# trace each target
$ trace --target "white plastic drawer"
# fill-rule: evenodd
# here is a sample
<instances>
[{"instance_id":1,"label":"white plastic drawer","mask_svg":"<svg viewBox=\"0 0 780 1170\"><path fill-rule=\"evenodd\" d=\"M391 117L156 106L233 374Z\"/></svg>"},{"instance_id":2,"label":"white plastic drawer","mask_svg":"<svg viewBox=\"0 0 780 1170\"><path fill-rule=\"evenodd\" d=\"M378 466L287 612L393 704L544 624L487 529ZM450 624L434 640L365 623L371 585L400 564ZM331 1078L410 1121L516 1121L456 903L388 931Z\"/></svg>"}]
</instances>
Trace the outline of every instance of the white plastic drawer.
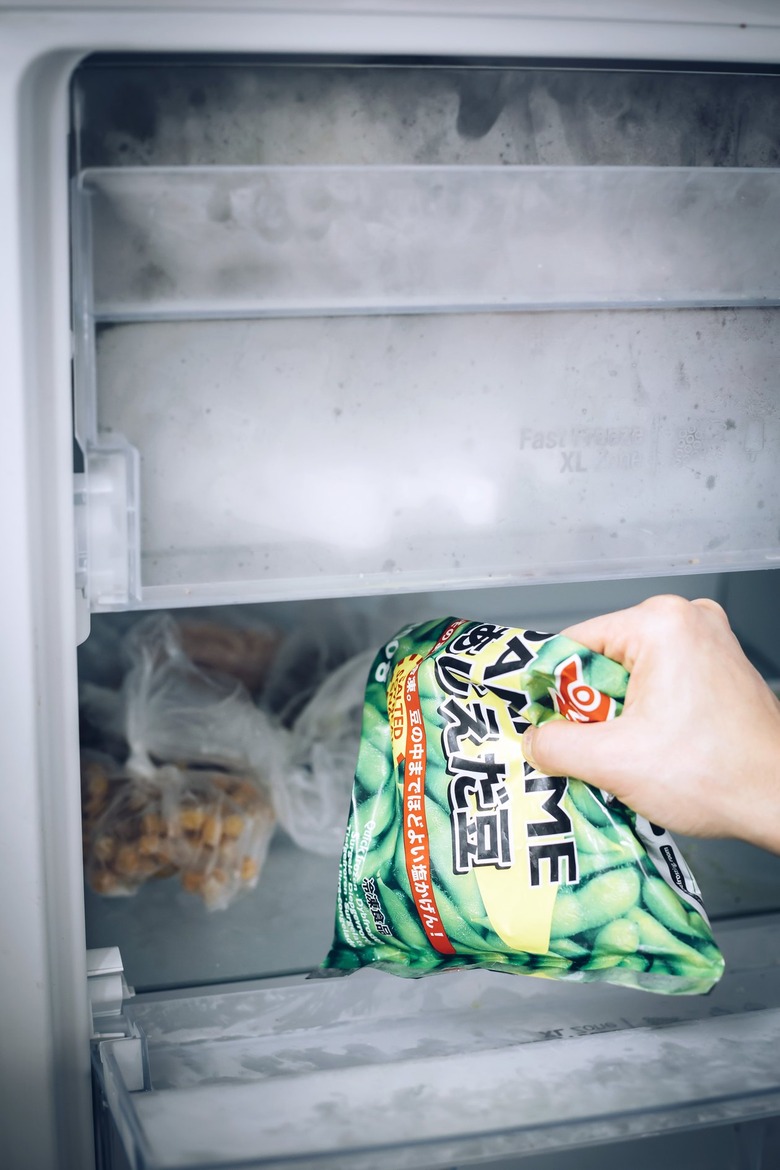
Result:
<instances>
[{"instance_id":1,"label":"white plastic drawer","mask_svg":"<svg viewBox=\"0 0 780 1170\"><path fill-rule=\"evenodd\" d=\"M392 1170L469 1165L489 1159L769 1117L780 1109L777 1045L780 1040L779 923L776 915L723 924L717 933L728 963L722 983L706 997L663 997L618 988L574 985L486 972L450 973L416 981L370 971L325 981L290 980L197 993L171 992L140 998L127 1011L147 1040L149 1080L144 1090L123 1071L119 1040L102 1043L98 1063L99 1081L132 1170L311 1167Z\"/></svg>"}]
</instances>

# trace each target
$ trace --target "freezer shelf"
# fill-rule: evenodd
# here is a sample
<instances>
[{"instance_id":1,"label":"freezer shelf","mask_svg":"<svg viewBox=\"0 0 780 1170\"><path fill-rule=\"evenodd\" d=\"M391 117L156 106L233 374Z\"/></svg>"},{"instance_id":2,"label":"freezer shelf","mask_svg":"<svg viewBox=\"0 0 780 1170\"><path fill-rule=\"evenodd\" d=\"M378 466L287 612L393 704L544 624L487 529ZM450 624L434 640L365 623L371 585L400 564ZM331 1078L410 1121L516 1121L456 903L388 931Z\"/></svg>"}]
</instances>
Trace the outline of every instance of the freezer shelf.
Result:
<instances>
[{"instance_id":1,"label":"freezer shelf","mask_svg":"<svg viewBox=\"0 0 780 1170\"><path fill-rule=\"evenodd\" d=\"M319 856L299 850L280 832L275 838L257 887L237 900L226 912L209 913L198 898L185 894L177 880L150 882L131 898L104 898L86 889L87 945L91 948L119 945L128 981L139 990L203 985L306 971L319 962L331 943L339 858ZM780 858L738 842L676 839L702 890L705 906L718 931L724 918L777 911L780 894Z\"/></svg>"},{"instance_id":2,"label":"freezer shelf","mask_svg":"<svg viewBox=\"0 0 780 1170\"><path fill-rule=\"evenodd\" d=\"M95 397L77 415L97 423L81 427L89 470L107 442L116 450L119 435L139 457L137 547L128 544L127 556L139 569L137 590L122 595L100 575L87 589L93 609L268 600L765 567L780 558L776 519L780 499L775 457L780 443L780 411L776 391L776 309L712 310L681 311L311 317L120 324L97 333Z\"/></svg>"},{"instance_id":3,"label":"freezer shelf","mask_svg":"<svg viewBox=\"0 0 780 1170\"><path fill-rule=\"evenodd\" d=\"M192 986L305 971L318 962L331 941L340 853L358 747L358 730L354 729L354 759L342 763L338 777L329 777L330 793L342 792L343 814L338 814L338 799L327 824L318 823L333 850L328 856L298 848L282 829L276 833L257 886L236 899L227 911L208 912L199 897L184 892L178 878L146 882L133 897L104 897L86 888L87 946L93 948L119 946L129 981L139 990ZM557 630L600 613L638 603L651 594L677 592L689 597L711 596L724 602L740 637L747 614L762 633L761 647L770 660L780 658L780 641L772 634L777 590L777 573L754 573L721 580L713 577L659 578L648 581L596 582L506 590L456 591L441 595L404 594L224 610L187 611L190 620L283 631L297 648L277 681L272 709L280 710L290 702L292 680L310 690L348 656L379 646L403 626L447 614L542 630ZM780 858L742 842L677 837L679 847L697 878L709 916L715 920L780 910ZM92 634L79 653L83 704L93 687L104 696L123 684L126 640L143 614L107 614L95 616ZM82 730L86 747L98 745L85 708ZM777 669L771 660L765 663L776 677ZM732 591L740 590L732 607Z\"/></svg>"},{"instance_id":4,"label":"freezer shelf","mask_svg":"<svg viewBox=\"0 0 780 1170\"><path fill-rule=\"evenodd\" d=\"M484 972L450 973L413 982L366 970L344 979L275 981L200 994L162 993L131 1003L127 1013L147 1037L151 1090L132 1093L125 1087L111 1040L100 1045L99 1079L133 1170L181 1170L204 1166L370 1168L374 1170L450 1166L471 1161L771 1116L780 1109L777 1051L780 1034L780 915L723 923L716 932L728 963L722 983L707 997L669 998L604 986L565 984Z\"/></svg>"},{"instance_id":5,"label":"freezer shelf","mask_svg":"<svg viewBox=\"0 0 780 1170\"><path fill-rule=\"evenodd\" d=\"M774 229L780 212L780 170L755 168L472 166L289 166L87 169L78 179L76 255L83 261L84 304L97 321L228 316L459 311L534 308L775 305L780 297L780 254Z\"/></svg>"}]
</instances>

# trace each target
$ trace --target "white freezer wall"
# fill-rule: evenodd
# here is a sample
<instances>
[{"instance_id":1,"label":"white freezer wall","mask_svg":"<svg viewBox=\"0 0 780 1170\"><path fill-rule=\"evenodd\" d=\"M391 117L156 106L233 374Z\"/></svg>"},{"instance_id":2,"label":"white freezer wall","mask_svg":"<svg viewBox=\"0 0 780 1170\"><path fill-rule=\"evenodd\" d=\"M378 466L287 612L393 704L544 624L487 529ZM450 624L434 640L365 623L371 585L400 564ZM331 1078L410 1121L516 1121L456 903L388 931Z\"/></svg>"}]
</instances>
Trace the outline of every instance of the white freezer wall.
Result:
<instances>
[{"instance_id":1,"label":"white freezer wall","mask_svg":"<svg viewBox=\"0 0 780 1170\"><path fill-rule=\"evenodd\" d=\"M63 0L45 5L1 3L0 16L0 253L5 258L0 307L4 361L2 490L5 503L0 520L6 562L1 611L3 656L0 752L5 780L4 828L0 872L4 894L0 955L2 1079L0 1083L4 1165L12 1168L87 1167L91 1161L88 1055L82 921L75 653L77 634L73 579L67 197L67 84L75 64L89 51L163 51L403 53L548 56L616 56L756 62L780 60L780 16L770 1L742 4L724 14L721 5L636 3L590 5L586 21L578 5L492 2L488 21L483 5L431 2L421 14L411 0L393 8L303 2L293 14L274 4L211 5L200 0L125 4L121 10L99 0L86 0L76 8Z\"/></svg>"}]
</instances>

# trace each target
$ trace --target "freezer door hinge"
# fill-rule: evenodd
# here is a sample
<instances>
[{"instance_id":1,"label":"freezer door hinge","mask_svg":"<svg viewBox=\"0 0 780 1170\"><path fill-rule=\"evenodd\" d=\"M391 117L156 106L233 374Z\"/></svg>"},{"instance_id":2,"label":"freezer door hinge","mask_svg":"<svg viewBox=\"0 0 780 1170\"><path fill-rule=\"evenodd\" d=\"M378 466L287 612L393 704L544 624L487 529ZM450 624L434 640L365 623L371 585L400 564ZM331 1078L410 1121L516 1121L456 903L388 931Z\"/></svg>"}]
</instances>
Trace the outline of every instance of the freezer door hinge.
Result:
<instances>
[{"instance_id":1,"label":"freezer door hinge","mask_svg":"<svg viewBox=\"0 0 780 1170\"><path fill-rule=\"evenodd\" d=\"M87 951L87 987L92 1019L92 1044L97 1047L101 1061L107 1046L120 1069L123 1081L129 1091L141 1091L149 1087L148 1057L145 1037L134 1021L125 1015L125 1004L135 993L125 980L121 955L117 947L91 949Z\"/></svg>"}]
</instances>

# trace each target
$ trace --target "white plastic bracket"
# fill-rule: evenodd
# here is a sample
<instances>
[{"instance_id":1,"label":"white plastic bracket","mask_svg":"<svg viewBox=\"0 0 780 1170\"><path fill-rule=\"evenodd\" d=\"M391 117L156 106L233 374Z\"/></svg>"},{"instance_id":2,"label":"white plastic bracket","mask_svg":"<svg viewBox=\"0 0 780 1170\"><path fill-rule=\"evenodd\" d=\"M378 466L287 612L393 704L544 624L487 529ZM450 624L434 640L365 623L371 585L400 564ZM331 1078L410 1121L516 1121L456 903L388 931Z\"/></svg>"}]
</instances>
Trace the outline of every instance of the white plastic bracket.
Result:
<instances>
[{"instance_id":1,"label":"white plastic bracket","mask_svg":"<svg viewBox=\"0 0 780 1170\"><path fill-rule=\"evenodd\" d=\"M133 989L129 987L125 979L121 954L117 947L91 949L87 951L87 987L93 1024L93 1037L104 1038L107 1031L117 1031L116 1027L111 1027L112 1020L115 1025L122 1015L124 1002L134 995Z\"/></svg>"},{"instance_id":2,"label":"white plastic bracket","mask_svg":"<svg viewBox=\"0 0 780 1170\"><path fill-rule=\"evenodd\" d=\"M84 453L84 471L74 476L76 590L79 603L81 633L89 633L89 612L97 609L128 608L138 599L140 592L140 532L138 502L140 461L138 452L119 435L88 446Z\"/></svg>"},{"instance_id":3,"label":"white plastic bracket","mask_svg":"<svg viewBox=\"0 0 780 1170\"><path fill-rule=\"evenodd\" d=\"M138 1026L124 1015L124 1004L135 994L125 980L120 950L116 947L91 949L87 951L87 986L92 1018L92 1040L101 1052L105 1044L109 1044L128 1091L141 1091L149 1087L148 1063L145 1039Z\"/></svg>"}]
</instances>

